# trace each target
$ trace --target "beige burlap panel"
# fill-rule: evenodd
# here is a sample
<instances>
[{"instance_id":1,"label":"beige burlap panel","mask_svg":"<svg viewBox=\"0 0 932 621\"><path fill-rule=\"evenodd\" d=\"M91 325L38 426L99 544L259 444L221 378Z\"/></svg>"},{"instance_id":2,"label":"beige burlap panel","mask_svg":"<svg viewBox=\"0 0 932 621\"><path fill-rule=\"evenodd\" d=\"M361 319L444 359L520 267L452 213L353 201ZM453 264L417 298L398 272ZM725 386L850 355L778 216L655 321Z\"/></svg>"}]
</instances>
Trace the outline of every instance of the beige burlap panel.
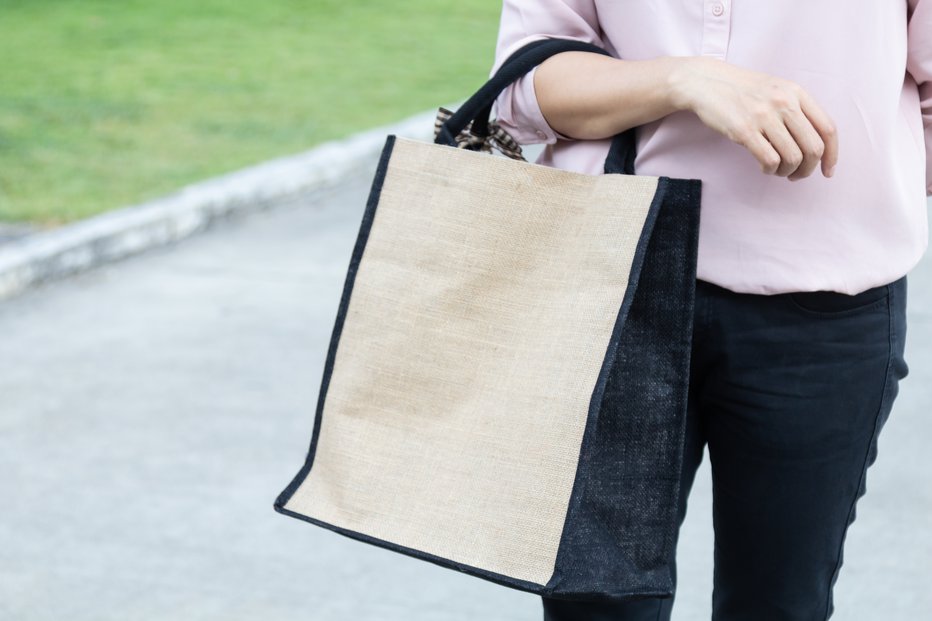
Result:
<instances>
[{"instance_id":1,"label":"beige burlap panel","mask_svg":"<svg viewBox=\"0 0 932 621\"><path fill-rule=\"evenodd\" d=\"M337 350L312 469L284 508L354 531L471 566L544 585L552 575L575 475L590 400L625 291L633 255L659 179L651 176L585 175L485 154L398 138L392 153L373 224L356 278Z\"/></svg>"}]
</instances>

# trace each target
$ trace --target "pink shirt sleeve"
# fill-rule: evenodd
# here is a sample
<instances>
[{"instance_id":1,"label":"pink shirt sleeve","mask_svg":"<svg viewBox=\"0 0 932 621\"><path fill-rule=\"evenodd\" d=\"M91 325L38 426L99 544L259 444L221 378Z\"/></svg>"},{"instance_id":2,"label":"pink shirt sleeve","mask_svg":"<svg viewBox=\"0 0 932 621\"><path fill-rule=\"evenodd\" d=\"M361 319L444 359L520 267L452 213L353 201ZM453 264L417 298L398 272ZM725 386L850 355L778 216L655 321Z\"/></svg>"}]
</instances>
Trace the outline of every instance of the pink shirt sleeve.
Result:
<instances>
[{"instance_id":1,"label":"pink shirt sleeve","mask_svg":"<svg viewBox=\"0 0 932 621\"><path fill-rule=\"evenodd\" d=\"M511 53L530 42L551 37L578 40L604 47L593 0L504 0L494 64L489 76L494 74ZM554 130L547 122L540 109L534 88L535 67L530 72L507 87L496 100L493 113L501 126L511 133L520 144L553 144L557 139L568 140L573 139Z\"/></svg>"},{"instance_id":2,"label":"pink shirt sleeve","mask_svg":"<svg viewBox=\"0 0 932 621\"><path fill-rule=\"evenodd\" d=\"M907 70L918 83L924 127L926 157L926 195L932 197L932 0L908 0L908 16L909 14L907 41L908 45Z\"/></svg>"}]
</instances>

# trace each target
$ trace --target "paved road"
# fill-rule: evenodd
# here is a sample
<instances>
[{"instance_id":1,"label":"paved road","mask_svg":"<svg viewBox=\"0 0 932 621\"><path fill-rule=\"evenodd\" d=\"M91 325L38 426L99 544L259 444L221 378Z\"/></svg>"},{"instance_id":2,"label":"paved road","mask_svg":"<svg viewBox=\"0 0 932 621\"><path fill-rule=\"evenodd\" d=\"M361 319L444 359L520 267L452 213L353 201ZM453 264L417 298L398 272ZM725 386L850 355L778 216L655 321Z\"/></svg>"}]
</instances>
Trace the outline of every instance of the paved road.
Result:
<instances>
[{"instance_id":1,"label":"paved road","mask_svg":"<svg viewBox=\"0 0 932 621\"><path fill-rule=\"evenodd\" d=\"M0 611L2 621L217 620L409 621L540 620L539 598L367 545L273 512L271 502L300 466L306 452L327 343L368 186L366 177L323 200L305 202L223 224L196 239L31 292L0 305ZM932 619L932 450L932 353L924 346L932 340L932 255L912 276L908 359L912 369L880 442L878 462L869 470L867 495L859 503L836 593L836 616L840 621ZM711 498L707 457L698 476L680 546L680 582L675 621L709 619L712 559Z\"/></svg>"}]
</instances>

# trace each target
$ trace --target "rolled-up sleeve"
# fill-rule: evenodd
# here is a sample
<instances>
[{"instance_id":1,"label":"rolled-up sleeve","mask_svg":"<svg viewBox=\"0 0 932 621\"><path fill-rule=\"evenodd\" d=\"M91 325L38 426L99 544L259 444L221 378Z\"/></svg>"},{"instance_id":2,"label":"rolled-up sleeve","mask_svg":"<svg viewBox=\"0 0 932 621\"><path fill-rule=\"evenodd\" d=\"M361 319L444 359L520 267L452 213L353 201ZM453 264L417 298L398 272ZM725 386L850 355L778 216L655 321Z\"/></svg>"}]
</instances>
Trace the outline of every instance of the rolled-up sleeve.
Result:
<instances>
[{"instance_id":1,"label":"rolled-up sleeve","mask_svg":"<svg viewBox=\"0 0 932 621\"><path fill-rule=\"evenodd\" d=\"M514 51L533 41L548 38L561 38L584 41L603 47L596 11L593 0L504 0L503 5L494 63L490 76L494 74L500 66ZM573 139L554 130L547 122L540 109L534 87L535 68L514 82L501 93L494 104L494 113L500 125L511 133L520 144L553 144L557 139L568 140Z\"/></svg>"},{"instance_id":2,"label":"rolled-up sleeve","mask_svg":"<svg viewBox=\"0 0 932 621\"><path fill-rule=\"evenodd\" d=\"M907 69L918 84L924 128L926 159L926 195L932 197L932 0L908 0L908 32L907 36L908 46Z\"/></svg>"}]
</instances>

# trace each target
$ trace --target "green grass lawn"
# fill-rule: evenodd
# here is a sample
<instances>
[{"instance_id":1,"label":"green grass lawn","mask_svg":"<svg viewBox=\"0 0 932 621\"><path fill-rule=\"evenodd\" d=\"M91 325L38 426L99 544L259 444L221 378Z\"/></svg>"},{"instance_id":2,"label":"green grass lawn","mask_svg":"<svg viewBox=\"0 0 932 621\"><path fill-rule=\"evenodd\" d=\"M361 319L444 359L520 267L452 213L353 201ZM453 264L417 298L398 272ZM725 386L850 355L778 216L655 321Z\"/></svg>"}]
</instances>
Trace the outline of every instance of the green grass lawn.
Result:
<instances>
[{"instance_id":1,"label":"green grass lawn","mask_svg":"<svg viewBox=\"0 0 932 621\"><path fill-rule=\"evenodd\" d=\"M56 224L158 196L182 185L274 157L302 151L313 145L466 97L487 78L493 59L501 3L484 0L147 0L1 0L0 15L0 220Z\"/></svg>"}]
</instances>

